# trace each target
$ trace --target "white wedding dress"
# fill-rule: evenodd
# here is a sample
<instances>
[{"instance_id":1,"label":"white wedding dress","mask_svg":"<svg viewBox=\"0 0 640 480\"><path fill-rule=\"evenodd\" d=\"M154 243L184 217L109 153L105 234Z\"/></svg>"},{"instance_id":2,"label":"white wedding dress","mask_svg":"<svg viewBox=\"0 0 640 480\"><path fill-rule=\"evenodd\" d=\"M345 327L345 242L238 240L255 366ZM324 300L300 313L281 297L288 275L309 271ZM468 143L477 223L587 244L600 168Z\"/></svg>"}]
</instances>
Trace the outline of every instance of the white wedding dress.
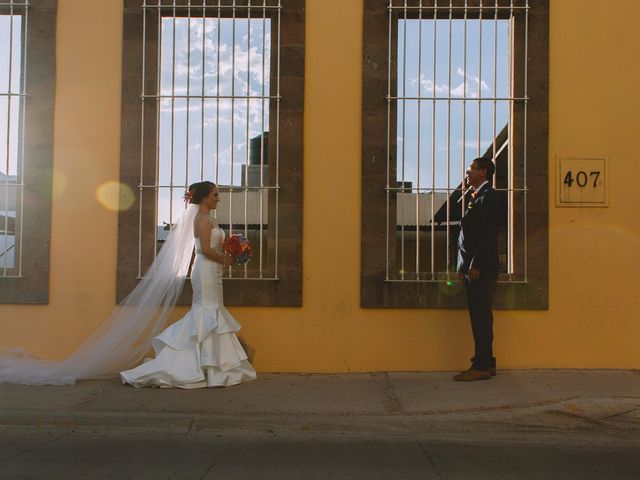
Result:
<instances>
[{"instance_id":1,"label":"white wedding dress","mask_svg":"<svg viewBox=\"0 0 640 480\"><path fill-rule=\"evenodd\" d=\"M191 310L181 319L170 326L153 339L152 343L155 353L155 359L148 359L137 367L120 373L123 383L128 383L136 387L175 387L188 389L206 387L229 386L256 379L256 373L235 333L240 330L240 325L223 305L222 265L209 259L201 253L200 240L195 238L196 257L191 274L193 297ZM211 247L220 253L225 231L216 226L211 230Z\"/></svg>"}]
</instances>

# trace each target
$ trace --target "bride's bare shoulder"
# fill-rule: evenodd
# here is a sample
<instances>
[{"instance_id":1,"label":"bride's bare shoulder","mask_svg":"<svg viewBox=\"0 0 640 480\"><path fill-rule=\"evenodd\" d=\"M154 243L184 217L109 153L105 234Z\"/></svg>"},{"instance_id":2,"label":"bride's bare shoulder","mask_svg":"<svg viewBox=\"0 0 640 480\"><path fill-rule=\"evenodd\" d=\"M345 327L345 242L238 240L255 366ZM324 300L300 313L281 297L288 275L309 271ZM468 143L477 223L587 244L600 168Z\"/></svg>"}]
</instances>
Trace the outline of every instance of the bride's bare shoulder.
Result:
<instances>
[{"instance_id":1,"label":"bride's bare shoulder","mask_svg":"<svg viewBox=\"0 0 640 480\"><path fill-rule=\"evenodd\" d=\"M195 218L194 223L197 230L203 229L207 229L209 230L217 226L214 220L208 215L203 213L198 212Z\"/></svg>"}]
</instances>

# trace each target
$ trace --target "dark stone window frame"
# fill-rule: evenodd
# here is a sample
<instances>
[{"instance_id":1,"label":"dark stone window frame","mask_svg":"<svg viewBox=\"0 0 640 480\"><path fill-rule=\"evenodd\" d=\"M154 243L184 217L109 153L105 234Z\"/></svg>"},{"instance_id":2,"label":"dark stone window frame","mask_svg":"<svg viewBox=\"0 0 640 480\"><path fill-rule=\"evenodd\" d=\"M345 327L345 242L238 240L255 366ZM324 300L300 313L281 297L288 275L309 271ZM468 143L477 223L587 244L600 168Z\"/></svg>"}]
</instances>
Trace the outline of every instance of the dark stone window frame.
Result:
<instances>
[{"instance_id":1,"label":"dark stone window frame","mask_svg":"<svg viewBox=\"0 0 640 480\"><path fill-rule=\"evenodd\" d=\"M305 0L283 0L280 15L280 83L279 166L278 280L224 279L225 304L243 306L302 306L302 186L304 70L305 24ZM140 0L124 0L121 145L120 181L137 193L140 175L140 140L141 136L140 107L140 87L142 78L143 14ZM136 201L131 208L119 213L118 262L116 299L119 303L137 284L138 228L139 203L136 193ZM187 281L178 303L182 305L190 305L192 294L191 283ZM145 152L156 149L155 141L148 143L155 135L145 135ZM273 224L272 219L275 196L269 192L269 223ZM275 122L275 100L270 105L270 132ZM269 158L276 158L276 142L269 142ZM273 63L277 57L274 52L278 42L272 40L272 73L276 70ZM247 1L235 0L236 7L247 6ZM147 67L147 81L156 82L148 73L155 69ZM156 129L147 119L145 129ZM233 1L223 0L219 4L231 6ZM176 4L187 5L187 0L179 0ZM217 16L217 9L213 8L210 14ZM151 259L147 258L142 265L149 265ZM271 88L274 95L275 82L271 81ZM193 10L198 10L194 2L190 2ZM147 218L151 212L144 212L142 218ZM166 6L168 14L173 11L171 6ZM146 198L142 205L151 203ZM150 36L147 30L147 47ZM147 29L154 28L147 23Z\"/></svg>"},{"instance_id":2,"label":"dark stone window frame","mask_svg":"<svg viewBox=\"0 0 640 480\"><path fill-rule=\"evenodd\" d=\"M28 7L26 88L27 96L23 113L25 129L19 133L24 139L24 149L22 157L24 162L24 196L22 206L22 228L20 234L22 238L22 273L20 277L0 277L0 304L48 304L49 298L50 254L53 153L53 139L55 86L56 0L31 0ZM8 12L8 6L0 10L3 14Z\"/></svg>"},{"instance_id":3,"label":"dark stone window frame","mask_svg":"<svg viewBox=\"0 0 640 480\"><path fill-rule=\"evenodd\" d=\"M447 287L444 282L386 282L386 220L387 90L389 34L387 0L364 0L363 55L362 172L361 273L361 306L367 308L466 308L465 291L459 287ZM548 309L548 99L549 45L549 0L529 1L528 38L528 65L527 142L526 147L527 169L527 280L515 282L503 275L500 279L494 305L498 309ZM515 97L523 96L521 76L525 49L523 29L516 25L514 48ZM517 219L523 215L525 206L520 202L514 205ZM514 104L514 116L517 120L523 116L522 105ZM449 19L448 3L437 15ZM395 241L395 225L389 227L391 243ZM453 0L453 7L464 7L465 0ZM479 6L479 0L467 0L468 7ZM391 135L390 153L395 151L395 136ZM392 56L392 82L395 82L395 61ZM423 6L434 6L434 0L422 0ZM500 0L499 6L509 6L510 1ZM515 0L514 5L525 5L524 0ZM409 1L409 6L418 6L418 1Z\"/></svg>"}]
</instances>

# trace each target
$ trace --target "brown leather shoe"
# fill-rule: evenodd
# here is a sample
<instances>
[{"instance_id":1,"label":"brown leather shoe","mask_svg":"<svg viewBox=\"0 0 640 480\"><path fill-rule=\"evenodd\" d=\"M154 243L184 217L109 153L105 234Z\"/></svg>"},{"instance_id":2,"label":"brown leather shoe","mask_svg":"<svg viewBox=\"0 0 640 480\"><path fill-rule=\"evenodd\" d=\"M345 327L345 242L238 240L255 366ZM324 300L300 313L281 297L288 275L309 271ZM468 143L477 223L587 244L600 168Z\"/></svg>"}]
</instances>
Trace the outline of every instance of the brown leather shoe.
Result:
<instances>
[{"instance_id":1,"label":"brown leather shoe","mask_svg":"<svg viewBox=\"0 0 640 480\"><path fill-rule=\"evenodd\" d=\"M492 377L497 375L497 371L495 367L491 367L489 370L490 374ZM462 371L459 373L467 372L469 370L473 369L473 367L470 367L468 370Z\"/></svg>"},{"instance_id":2,"label":"brown leather shoe","mask_svg":"<svg viewBox=\"0 0 640 480\"><path fill-rule=\"evenodd\" d=\"M455 381L467 381L486 380L491 378L491 374L490 370L478 370L471 368L470 369L463 371L453 377Z\"/></svg>"}]
</instances>

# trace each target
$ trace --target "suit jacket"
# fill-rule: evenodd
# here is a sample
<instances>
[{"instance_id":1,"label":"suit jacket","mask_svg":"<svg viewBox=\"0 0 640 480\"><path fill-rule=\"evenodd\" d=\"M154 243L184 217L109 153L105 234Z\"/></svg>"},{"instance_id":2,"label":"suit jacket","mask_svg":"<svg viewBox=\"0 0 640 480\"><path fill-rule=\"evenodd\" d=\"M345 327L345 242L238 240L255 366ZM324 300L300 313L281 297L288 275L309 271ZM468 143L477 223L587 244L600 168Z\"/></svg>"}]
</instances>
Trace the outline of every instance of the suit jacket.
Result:
<instances>
[{"instance_id":1,"label":"suit jacket","mask_svg":"<svg viewBox=\"0 0 640 480\"><path fill-rule=\"evenodd\" d=\"M489 184L485 184L478 193L475 199L470 200L467 210L461 220L460 230L458 238L458 252L457 271L465 275L471 267L477 268L482 276L499 274L498 245L499 204L496 192Z\"/></svg>"}]
</instances>

